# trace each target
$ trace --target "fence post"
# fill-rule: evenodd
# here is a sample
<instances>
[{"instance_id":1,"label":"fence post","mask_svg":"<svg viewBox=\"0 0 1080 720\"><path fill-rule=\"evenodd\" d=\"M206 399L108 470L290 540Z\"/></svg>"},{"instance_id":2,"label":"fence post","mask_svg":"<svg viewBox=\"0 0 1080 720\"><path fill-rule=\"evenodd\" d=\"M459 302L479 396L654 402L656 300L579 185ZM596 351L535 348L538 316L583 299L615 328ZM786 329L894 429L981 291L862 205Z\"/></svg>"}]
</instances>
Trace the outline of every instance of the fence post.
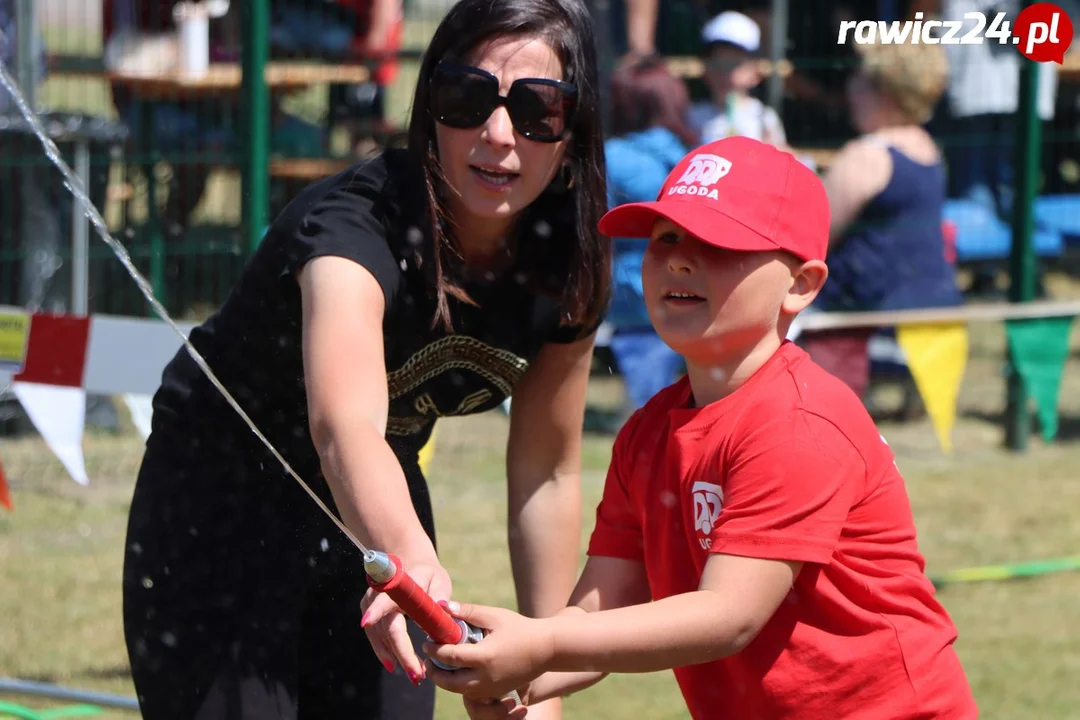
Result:
<instances>
[{"instance_id":1,"label":"fence post","mask_svg":"<svg viewBox=\"0 0 1080 720\"><path fill-rule=\"evenodd\" d=\"M779 62L787 57L787 43L789 28L789 5L788 0L771 0L772 14L770 29L770 56L772 72L767 81L767 104L777 112L781 113L784 96L784 86L785 78L778 73Z\"/></svg>"},{"instance_id":2,"label":"fence post","mask_svg":"<svg viewBox=\"0 0 1080 720\"><path fill-rule=\"evenodd\" d=\"M600 109L602 131L605 138L610 135L611 121L611 112L610 83L614 65L616 61L612 54L611 41L611 35L612 31L609 10L609 0L593 0L588 3L593 25L598 69L598 81L600 86L598 96Z\"/></svg>"},{"instance_id":3,"label":"fence post","mask_svg":"<svg viewBox=\"0 0 1080 720\"><path fill-rule=\"evenodd\" d=\"M1039 65L1033 61L1020 57L1018 119L1014 151L1015 183L1013 206L1009 296L1010 303L1030 302L1035 296L1036 278L1036 260L1033 243L1034 216L1033 205L1038 187L1041 168L1041 121L1038 115L1038 83ZM1007 374L1006 439L1007 447L1020 452L1027 448L1031 430L1031 414L1029 408L1027 389L1013 362L1010 351Z\"/></svg>"},{"instance_id":4,"label":"fence post","mask_svg":"<svg viewBox=\"0 0 1080 720\"><path fill-rule=\"evenodd\" d=\"M251 253L258 247L268 218L269 190L269 118L270 112L269 91L266 80L266 67L269 51L269 19L268 0L248 0L243 3L242 42L242 84L241 93L243 145L242 188L242 226L247 249Z\"/></svg>"},{"instance_id":5,"label":"fence post","mask_svg":"<svg viewBox=\"0 0 1080 720\"><path fill-rule=\"evenodd\" d=\"M15 68L15 75L27 104L31 110L38 111L37 94L37 83L39 79L37 68L40 50L37 17L33 0L16 0L14 8L16 35L10 41L16 45Z\"/></svg>"}]
</instances>

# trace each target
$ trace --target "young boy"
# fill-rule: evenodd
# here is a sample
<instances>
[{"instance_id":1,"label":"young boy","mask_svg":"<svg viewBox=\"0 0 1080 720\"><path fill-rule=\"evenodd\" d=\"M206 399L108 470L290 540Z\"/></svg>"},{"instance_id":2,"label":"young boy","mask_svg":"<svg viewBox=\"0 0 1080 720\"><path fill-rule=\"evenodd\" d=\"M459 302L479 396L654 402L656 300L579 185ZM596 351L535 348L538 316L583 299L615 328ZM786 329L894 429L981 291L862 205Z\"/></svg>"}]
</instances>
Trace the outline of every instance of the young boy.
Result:
<instances>
[{"instance_id":1,"label":"young boy","mask_svg":"<svg viewBox=\"0 0 1080 720\"><path fill-rule=\"evenodd\" d=\"M619 206L602 218L600 230L611 237L649 237L642 270L647 311L660 337L687 360L688 374L634 414L617 437L587 561L568 608L552 619L528 619L504 609L450 605L451 613L491 632L477 645L427 646L430 657L466 670L446 674L429 664L429 676L441 687L465 694L473 718L521 716L508 702L484 701L518 688L533 702L585 688L609 673L647 672L673 668L691 715L698 720L718 718L929 718L954 720L978 717L976 706L953 645L957 632L925 574L906 489L890 450L854 393L784 339L792 319L811 302L827 278L828 200L818 176L789 154L749 138L729 138L701 147L682 160L668 177L656 201Z\"/></svg>"},{"instance_id":2,"label":"young boy","mask_svg":"<svg viewBox=\"0 0 1080 720\"><path fill-rule=\"evenodd\" d=\"M777 112L749 93L763 81L757 58L760 48L760 27L751 17L735 11L724 11L708 22L702 30L704 70L704 81L709 90L711 100L693 104L689 114L690 123L701 133L701 142L706 143L726 137L740 135L764 141L778 147L786 146L786 137L782 123Z\"/></svg>"}]
</instances>

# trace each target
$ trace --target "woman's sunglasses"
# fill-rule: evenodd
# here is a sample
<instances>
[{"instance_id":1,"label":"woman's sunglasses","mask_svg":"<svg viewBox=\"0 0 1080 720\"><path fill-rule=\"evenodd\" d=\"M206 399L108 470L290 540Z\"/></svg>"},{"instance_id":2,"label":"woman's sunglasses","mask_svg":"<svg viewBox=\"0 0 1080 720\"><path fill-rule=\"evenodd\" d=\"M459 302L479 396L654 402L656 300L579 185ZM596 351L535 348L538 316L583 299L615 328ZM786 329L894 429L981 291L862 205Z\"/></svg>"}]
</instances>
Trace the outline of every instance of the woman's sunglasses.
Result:
<instances>
[{"instance_id":1,"label":"woman's sunglasses","mask_svg":"<svg viewBox=\"0 0 1080 720\"><path fill-rule=\"evenodd\" d=\"M432 85L431 103L435 119L441 124L458 129L472 129L483 125L498 107L505 106L515 130L529 140L547 143L561 141L568 133L577 100L577 88L572 84L555 80L536 78L518 79L511 86L506 96L499 95L499 81L494 75L478 68L442 61L436 67Z\"/></svg>"}]
</instances>

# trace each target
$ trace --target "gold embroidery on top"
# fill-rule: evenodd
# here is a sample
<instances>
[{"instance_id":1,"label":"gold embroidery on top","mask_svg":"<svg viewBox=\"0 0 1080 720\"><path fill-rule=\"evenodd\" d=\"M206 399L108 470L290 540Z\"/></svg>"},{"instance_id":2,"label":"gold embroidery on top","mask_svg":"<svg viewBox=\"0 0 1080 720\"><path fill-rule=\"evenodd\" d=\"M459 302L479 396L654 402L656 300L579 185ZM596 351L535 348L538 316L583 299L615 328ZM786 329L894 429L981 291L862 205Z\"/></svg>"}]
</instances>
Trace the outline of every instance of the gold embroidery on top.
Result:
<instances>
[{"instance_id":1,"label":"gold embroidery on top","mask_svg":"<svg viewBox=\"0 0 1080 720\"><path fill-rule=\"evenodd\" d=\"M508 351L494 348L472 337L457 335L450 335L427 345L408 359L400 368L388 373L388 390L391 401L404 395L429 380L450 370L459 369L468 370L482 376L508 397L513 387L528 368L528 362ZM491 399L492 393L484 388L465 397L451 413L441 413L428 392L416 398L413 405L419 416L392 416L387 419L387 434L408 435L420 432L437 417L463 414L482 405Z\"/></svg>"},{"instance_id":2,"label":"gold embroidery on top","mask_svg":"<svg viewBox=\"0 0 1080 720\"><path fill-rule=\"evenodd\" d=\"M422 415L426 415L436 411L437 414L437 407L430 393L423 393L415 399L414 404L416 411Z\"/></svg>"}]
</instances>

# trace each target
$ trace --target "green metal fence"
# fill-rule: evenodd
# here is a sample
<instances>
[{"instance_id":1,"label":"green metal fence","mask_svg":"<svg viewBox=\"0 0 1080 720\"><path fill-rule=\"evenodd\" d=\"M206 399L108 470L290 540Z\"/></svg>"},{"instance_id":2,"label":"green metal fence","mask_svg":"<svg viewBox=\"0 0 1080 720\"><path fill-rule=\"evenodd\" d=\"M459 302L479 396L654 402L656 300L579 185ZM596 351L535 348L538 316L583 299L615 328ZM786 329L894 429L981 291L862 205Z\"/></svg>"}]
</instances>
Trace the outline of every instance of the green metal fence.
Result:
<instances>
[{"instance_id":1,"label":"green metal fence","mask_svg":"<svg viewBox=\"0 0 1080 720\"><path fill-rule=\"evenodd\" d=\"M365 49L372 2L305 0L232 0L226 14L209 21L210 83L175 81L175 32L172 3L149 0L0 0L33 8L31 36L41 39L36 78L23 83L38 111L79 125L81 120L109 126L109 137L88 137L77 131L57 140L68 163L74 166L77 146L85 150L91 194L108 221L173 313L202 316L221 302L271 217L303 186L386 143L404 123L420 52L447 7L445 0L384 2L392 17L382 25L389 61L374 60ZM72 237L76 223L69 195L35 139L0 122L0 303L72 311ZM88 311L145 315L145 304L105 244L90 238ZM160 66L161 82L133 81L126 75ZM312 79L282 79L277 70L307 70ZM253 82L258 67L264 67L270 82ZM56 270L48 281L42 279L41 264ZM0 104L0 114L10 118L15 108Z\"/></svg>"}]
</instances>

